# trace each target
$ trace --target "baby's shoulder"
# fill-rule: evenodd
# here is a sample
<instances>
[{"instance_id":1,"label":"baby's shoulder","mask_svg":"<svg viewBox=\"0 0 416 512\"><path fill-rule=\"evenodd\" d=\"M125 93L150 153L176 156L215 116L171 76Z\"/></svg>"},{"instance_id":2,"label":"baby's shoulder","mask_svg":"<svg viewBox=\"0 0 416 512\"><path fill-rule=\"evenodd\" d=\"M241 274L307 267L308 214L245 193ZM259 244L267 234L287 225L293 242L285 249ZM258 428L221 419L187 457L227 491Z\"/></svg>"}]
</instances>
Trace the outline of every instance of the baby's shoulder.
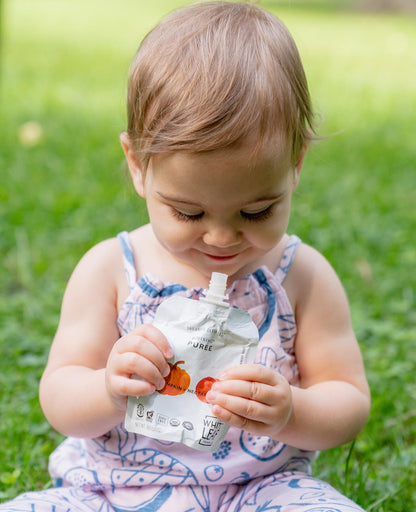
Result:
<instances>
[{"instance_id":1,"label":"baby's shoulder","mask_svg":"<svg viewBox=\"0 0 416 512\"><path fill-rule=\"evenodd\" d=\"M301 242L298 246L290 272L289 277L304 287L308 282L312 282L316 280L323 281L329 280L330 281L334 279L338 280L337 274L329 261L323 254L313 247L303 242Z\"/></svg>"},{"instance_id":2,"label":"baby's shoulder","mask_svg":"<svg viewBox=\"0 0 416 512\"><path fill-rule=\"evenodd\" d=\"M119 241L116 237L113 237L102 241L91 247L80 260L79 265L86 267L91 267L91 270L100 271L113 269L113 265L121 260L121 245Z\"/></svg>"},{"instance_id":3,"label":"baby's shoulder","mask_svg":"<svg viewBox=\"0 0 416 512\"><path fill-rule=\"evenodd\" d=\"M122 253L119 241L115 238L110 238L98 243L90 248L81 258L75 268L70 279L70 283L76 283L86 289L93 290L114 289L118 288L118 284L124 275L122 260Z\"/></svg>"},{"instance_id":4,"label":"baby's shoulder","mask_svg":"<svg viewBox=\"0 0 416 512\"><path fill-rule=\"evenodd\" d=\"M303 272L308 274L312 272L313 273L320 271L328 271L332 272L333 270L331 265L325 256L315 248L303 242L300 242L297 248L293 264L294 273Z\"/></svg>"},{"instance_id":5,"label":"baby's shoulder","mask_svg":"<svg viewBox=\"0 0 416 512\"><path fill-rule=\"evenodd\" d=\"M311 294L315 295L317 291L323 293L327 290L337 291L343 294L342 286L334 269L325 256L313 247L305 243L301 242L298 246L290 269L285 280L285 288L290 298L291 302L297 304L303 299Z\"/></svg>"}]
</instances>

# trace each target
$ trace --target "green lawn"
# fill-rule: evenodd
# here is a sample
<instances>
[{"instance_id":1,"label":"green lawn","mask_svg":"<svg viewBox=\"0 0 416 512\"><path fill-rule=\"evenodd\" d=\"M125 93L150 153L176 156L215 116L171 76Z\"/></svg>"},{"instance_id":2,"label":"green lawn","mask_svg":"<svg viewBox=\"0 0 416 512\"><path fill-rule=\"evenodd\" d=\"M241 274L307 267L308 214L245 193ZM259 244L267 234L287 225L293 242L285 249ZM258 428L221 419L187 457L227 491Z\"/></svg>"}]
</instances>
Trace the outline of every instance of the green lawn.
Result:
<instances>
[{"instance_id":1,"label":"green lawn","mask_svg":"<svg viewBox=\"0 0 416 512\"><path fill-rule=\"evenodd\" d=\"M37 401L37 386L57 323L61 298L70 273L81 255L93 244L146 221L144 205L135 196L127 178L117 135L125 128L124 99L128 64L143 34L168 11L184 2L169 0L150 2L123 0L116 2L82 1L8 0L4 3L0 85L0 249L3 263L0 268L0 502L28 489L41 489L48 486L47 457L62 437L52 431L44 419ZM297 39L309 79L313 100L321 117L320 134L328 137L314 144L307 158L300 186L294 198L290 229L325 254L340 275L350 299L354 325L362 347L373 399L370 421L354 443L322 454L315 465L315 475L330 481L368 510L391 512L407 511L416 501L416 478L413 469L416 459L416 386L414 381L416 357L415 269L416 257L416 146L414 139L416 92L416 18L387 15L370 16L325 8L328 2L320 2L319 10L271 1L263 3L278 13ZM32 121L32 138L22 128Z\"/></svg>"}]
</instances>

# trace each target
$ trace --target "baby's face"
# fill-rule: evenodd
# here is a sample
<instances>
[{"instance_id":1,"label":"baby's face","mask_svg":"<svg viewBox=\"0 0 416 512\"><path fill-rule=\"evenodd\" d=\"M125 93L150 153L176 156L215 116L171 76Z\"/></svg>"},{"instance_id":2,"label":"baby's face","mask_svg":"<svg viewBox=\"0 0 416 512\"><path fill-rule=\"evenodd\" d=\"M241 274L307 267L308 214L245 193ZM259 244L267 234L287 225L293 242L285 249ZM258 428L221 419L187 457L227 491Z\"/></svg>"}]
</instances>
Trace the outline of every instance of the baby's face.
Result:
<instances>
[{"instance_id":1,"label":"baby's face","mask_svg":"<svg viewBox=\"0 0 416 512\"><path fill-rule=\"evenodd\" d=\"M181 153L154 157L147 171L143 187L143 194L146 199L150 218L156 237L176 260L191 265L205 276L210 276L212 271L224 273L235 278L244 276L265 262L269 253L273 250L285 234L289 219L291 197L297 184L300 168L293 169L288 155L283 156L275 149L262 152L254 158L250 157L250 150L244 148L193 154Z\"/></svg>"}]
</instances>

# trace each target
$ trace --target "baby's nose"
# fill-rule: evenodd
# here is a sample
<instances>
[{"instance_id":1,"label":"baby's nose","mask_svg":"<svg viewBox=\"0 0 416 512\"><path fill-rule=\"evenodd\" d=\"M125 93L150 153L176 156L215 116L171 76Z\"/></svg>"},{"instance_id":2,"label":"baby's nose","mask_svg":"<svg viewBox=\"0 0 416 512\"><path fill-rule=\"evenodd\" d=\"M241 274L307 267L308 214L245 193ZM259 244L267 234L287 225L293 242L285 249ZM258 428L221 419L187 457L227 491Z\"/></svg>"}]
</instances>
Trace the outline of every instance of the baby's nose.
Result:
<instances>
[{"instance_id":1,"label":"baby's nose","mask_svg":"<svg viewBox=\"0 0 416 512\"><path fill-rule=\"evenodd\" d=\"M232 246L238 244L240 241L241 235L239 231L230 225L217 225L212 227L203 234L203 240L205 244L217 247L224 248Z\"/></svg>"}]
</instances>

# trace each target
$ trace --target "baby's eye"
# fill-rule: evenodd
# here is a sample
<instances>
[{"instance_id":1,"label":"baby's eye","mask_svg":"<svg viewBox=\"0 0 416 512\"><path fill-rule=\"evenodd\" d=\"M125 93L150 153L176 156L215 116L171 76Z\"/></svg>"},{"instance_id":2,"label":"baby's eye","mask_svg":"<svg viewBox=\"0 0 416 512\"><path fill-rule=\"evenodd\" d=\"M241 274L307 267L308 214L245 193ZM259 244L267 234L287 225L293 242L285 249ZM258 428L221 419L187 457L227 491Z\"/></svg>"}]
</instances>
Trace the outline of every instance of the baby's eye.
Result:
<instances>
[{"instance_id":1,"label":"baby's eye","mask_svg":"<svg viewBox=\"0 0 416 512\"><path fill-rule=\"evenodd\" d=\"M262 221L267 219L273 214L273 210L274 204L273 204L262 210L255 212L248 212L240 211L240 215L245 219L249 221Z\"/></svg>"},{"instance_id":2,"label":"baby's eye","mask_svg":"<svg viewBox=\"0 0 416 512\"><path fill-rule=\"evenodd\" d=\"M172 208L172 213L174 217L182 221L195 221L199 220L203 217L204 213L205 212L202 212L195 214L186 213L176 209L177 208Z\"/></svg>"}]
</instances>

